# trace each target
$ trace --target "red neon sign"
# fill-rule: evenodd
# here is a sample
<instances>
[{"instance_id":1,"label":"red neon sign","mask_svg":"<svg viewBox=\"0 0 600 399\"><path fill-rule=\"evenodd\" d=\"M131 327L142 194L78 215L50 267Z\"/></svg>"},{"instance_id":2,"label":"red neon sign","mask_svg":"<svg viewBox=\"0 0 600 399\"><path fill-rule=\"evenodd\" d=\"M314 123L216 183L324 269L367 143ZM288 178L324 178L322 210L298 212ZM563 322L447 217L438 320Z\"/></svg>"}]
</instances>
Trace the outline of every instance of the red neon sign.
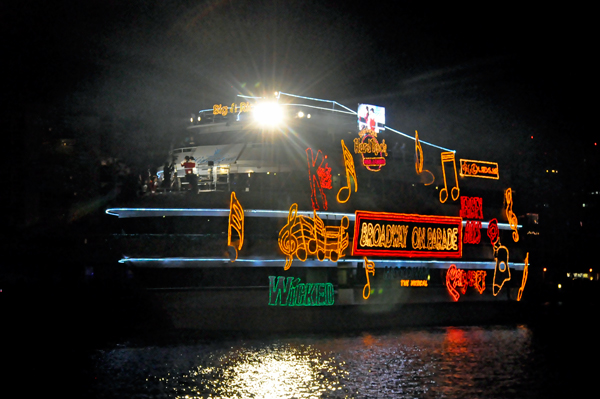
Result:
<instances>
[{"instance_id":1,"label":"red neon sign","mask_svg":"<svg viewBox=\"0 0 600 399\"><path fill-rule=\"evenodd\" d=\"M448 270L446 276L446 285L448 290L454 301L458 301L460 294L465 294L468 287L473 287L477 290L479 294L482 294L485 289L485 278L487 273L482 270L472 270L466 271L462 269L458 269L453 263Z\"/></svg>"},{"instance_id":2,"label":"red neon sign","mask_svg":"<svg viewBox=\"0 0 600 399\"><path fill-rule=\"evenodd\" d=\"M328 157L322 153L319 149L315 157L313 150L307 147L306 152L308 167L308 172L311 191L311 201L314 210L320 210L319 202L319 198L324 210L328 210L327 200L324 189L332 189L331 180L331 169L325 161ZM317 165L318 160L321 162Z\"/></svg>"},{"instance_id":3,"label":"red neon sign","mask_svg":"<svg viewBox=\"0 0 600 399\"><path fill-rule=\"evenodd\" d=\"M356 211L353 250L353 255L372 256L394 256L444 258L462 258L462 217L434 216L378 212Z\"/></svg>"}]
</instances>

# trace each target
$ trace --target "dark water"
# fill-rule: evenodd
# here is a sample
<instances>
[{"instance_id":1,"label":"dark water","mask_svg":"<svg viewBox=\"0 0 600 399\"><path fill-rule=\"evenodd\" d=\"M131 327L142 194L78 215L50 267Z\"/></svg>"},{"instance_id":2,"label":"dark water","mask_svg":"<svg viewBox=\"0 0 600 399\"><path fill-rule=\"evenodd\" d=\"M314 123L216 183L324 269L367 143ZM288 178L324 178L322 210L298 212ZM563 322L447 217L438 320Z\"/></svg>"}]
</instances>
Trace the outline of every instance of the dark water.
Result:
<instances>
[{"instance_id":1,"label":"dark water","mask_svg":"<svg viewBox=\"0 0 600 399\"><path fill-rule=\"evenodd\" d=\"M109 349L93 351L89 360L89 383L83 396L105 398L510 398L586 397L584 393L593 381L588 380L596 366L587 362L596 331L588 328L578 331L565 324L546 323L535 327L524 325L501 326L428 328L375 333L360 333L349 335L295 337L242 340L199 341L160 346L123 344Z\"/></svg>"}]
</instances>

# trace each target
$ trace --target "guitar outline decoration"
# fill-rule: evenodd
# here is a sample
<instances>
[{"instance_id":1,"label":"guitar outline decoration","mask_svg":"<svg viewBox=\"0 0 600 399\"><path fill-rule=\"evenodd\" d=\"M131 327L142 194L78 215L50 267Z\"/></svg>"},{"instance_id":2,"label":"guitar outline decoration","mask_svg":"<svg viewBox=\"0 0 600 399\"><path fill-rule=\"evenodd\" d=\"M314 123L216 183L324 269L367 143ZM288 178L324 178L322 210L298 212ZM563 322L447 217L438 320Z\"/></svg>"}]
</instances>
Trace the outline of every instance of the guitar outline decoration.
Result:
<instances>
[{"instance_id":1,"label":"guitar outline decoration","mask_svg":"<svg viewBox=\"0 0 600 399\"><path fill-rule=\"evenodd\" d=\"M454 152L441 152L441 163L444 180L444 187L440 191L440 202L444 204L447 200L449 195L446 175L444 164L446 162L452 162L453 164L456 186L452 188L450 194L453 201L457 200L460 194L457 171L456 166L455 156Z\"/></svg>"},{"instance_id":2,"label":"guitar outline decoration","mask_svg":"<svg viewBox=\"0 0 600 399\"><path fill-rule=\"evenodd\" d=\"M509 262L509 252L507 248L501 245L499 235L499 231L497 223L497 219L493 218L488 224L488 231L487 233L493 246L493 254L496 262L494 272L492 292L494 296L497 296L501 290L505 282L510 281L511 277ZM502 282L498 281L502 278Z\"/></svg>"}]
</instances>

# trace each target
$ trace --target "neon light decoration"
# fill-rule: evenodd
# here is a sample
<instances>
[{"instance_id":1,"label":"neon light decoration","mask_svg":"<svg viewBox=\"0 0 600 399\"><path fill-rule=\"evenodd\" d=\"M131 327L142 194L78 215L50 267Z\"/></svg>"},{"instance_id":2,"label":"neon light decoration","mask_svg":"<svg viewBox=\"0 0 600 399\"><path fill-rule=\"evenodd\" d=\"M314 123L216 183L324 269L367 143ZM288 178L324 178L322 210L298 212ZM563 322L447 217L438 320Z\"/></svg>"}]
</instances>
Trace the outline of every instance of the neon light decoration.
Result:
<instances>
[{"instance_id":1,"label":"neon light decoration","mask_svg":"<svg viewBox=\"0 0 600 399\"><path fill-rule=\"evenodd\" d=\"M460 177L472 177L492 179L499 179L499 173L498 164L494 162L480 161L470 160L464 159L460 159L460 166L461 164L460 173Z\"/></svg>"},{"instance_id":2,"label":"neon light decoration","mask_svg":"<svg viewBox=\"0 0 600 399\"><path fill-rule=\"evenodd\" d=\"M497 296L500 291L505 283L511 279L511 275L508 261L509 259L509 253L508 249L500 244L499 238L494 245L494 255L496 262L494 271L493 288L493 295Z\"/></svg>"},{"instance_id":3,"label":"neon light decoration","mask_svg":"<svg viewBox=\"0 0 600 399\"><path fill-rule=\"evenodd\" d=\"M351 178L354 182L354 191L357 192L357 179L356 172L352 155L346 146L343 140L341 140L345 170L346 174L347 186L341 187L337 195L337 202L344 203L348 201L351 195ZM343 200L340 196L344 190L348 190L348 195Z\"/></svg>"},{"instance_id":4,"label":"neon light decoration","mask_svg":"<svg viewBox=\"0 0 600 399\"><path fill-rule=\"evenodd\" d=\"M523 272L522 283L520 288L519 289L517 297L517 301L520 301L527 281L528 275L528 269L529 265L528 262L529 253L527 253L527 254L524 261L525 264Z\"/></svg>"},{"instance_id":5,"label":"neon light decoration","mask_svg":"<svg viewBox=\"0 0 600 399\"><path fill-rule=\"evenodd\" d=\"M355 227L353 245L353 255L376 256L429 257L436 258L460 258L462 254L462 217L432 216L378 212L356 211L355 216Z\"/></svg>"},{"instance_id":6,"label":"neon light decoration","mask_svg":"<svg viewBox=\"0 0 600 399\"><path fill-rule=\"evenodd\" d=\"M327 200L325 193L322 189L331 189L331 169L326 162L324 167L323 164L328 157L324 156L320 150L318 150L316 156L313 154L313 150L307 147L306 152L308 167L308 172L311 191L311 201L314 210L320 210L319 201L320 197L324 211L328 209ZM316 165L320 158L320 164Z\"/></svg>"},{"instance_id":7,"label":"neon light decoration","mask_svg":"<svg viewBox=\"0 0 600 399\"><path fill-rule=\"evenodd\" d=\"M269 305L274 306L330 306L334 304L334 287L332 283L301 283L299 278L278 276L269 276Z\"/></svg>"},{"instance_id":8,"label":"neon light decoration","mask_svg":"<svg viewBox=\"0 0 600 399\"><path fill-rule=\"evenodd\" d=\"M377 139L377 133L371 130L364 129L358 133L360 138L354 138L354 152L357 154L361 154L363 165L370 171L376 172L380 171L383 166L387 163L383 155L387 156L387 145L384 138L380 144ZM365 154L369 154L371 153L375 156L365 157Z\"/></svg>"},{"instance_id":9,"label":"neon light decoration","mask_svg":"<svg viewBox=\"0 0 600 399\"><path fill-rule=\"evenodd\" d=\"M458 199L460 191L458 184L458 180L456 168L455 158L455 154L452 152L441 152L441 159L442 169L444 181L444 187L440 191L440 202L445 203L448 198L448 188L445 169L445 163L452 162L455 180L456 185L451 190L451 196L453 201L456 201Z\"/></svg>"},{"instance_id":10,"label":"neon light decoration","mask_svg":"<svg viewBox=\"0 0 600 399\"><path fill-rule=\"evenodd\" d=\"M431 181L429 183L425 183L425 186L433 184L435 178L433 174L428 170L423 170L423 165L424 161L423 156L423 152L418 136L418 131L415 131L415 168L417 175L421 175L424 171L425 172L429 173L431 177Z\"/></svg>"},{"instance_id":11,"label":"neon light decoration","mask_svg":"<svg viewBox=\"0 0 600 399\"><path fill-rule=\"evenodd\" d=\"M364 287L363 288L363 297L365 300L369 298L371 291L370 281L369 274L373 275L374 277L375 273L375 264L373 261L369 261L366 256L364 258L363 256L366 276L366 283Z\"/></svg>"},{"instance_id":12,"label":"neon light decoration","mask_svg":"<svg viewBox=\"0 0 600 399\"><path fill-rule=\"evenodd\" d=\"M468 244L479 244L481 240L481 233L482 223L479 221L467 221L465 228L464 238L463 243Z\"/></svg>"},{"instance_id":13,"label":"neon light decoration","mask_svg":"<svg viewBox=\"0 0 600 399\"><path fill-rule=\"evenodd\" d=\"M513 231L512 235L514 242L519 242L518 225L518 220L516 216L512 210L513 203L512 198L512 191L509 187L505 192L506 216L510 226Z\"/></svg>"},{"instance_id":14,"label":"neon light decoration","mask_svg":"<svg viewBox=\"0 0 600 399\"><path fill-rule=\"evenodd\" d=\"M213 115L221 115L225 116L229 113L244 112L250 112L253 110L253 106L248 102L241 102L239 106L234 103L231 104L231 107L223 106L220 104L215 104L213 107Z\"/></svg>"},{"instance_id":15,"label":"neon light decoration","mask_svg":"<svg viewBox=\"0 0 600 399\"><path fill-rule=\"evenodd\" d=\"M228 247L232 248L236 256L231 260L232 262L237 259L239 250L241 250L243 244L244 238L244 211L234 192L232 191L230 201L230 210L228 226ZM232 231L235 230L239 238L232 242Z\"/></svg>"},{"instance_id":16,"label":"neon light decoration","mask_svg":"<svg viewBox=\"0 0 600 399\"><path fill-rule=\"evenodd\" d=\"M499 239L499 231L497 219L493 218L495 219L490 220L488 224L487 230L487 234L490 239L491 244L494 246Z\"/></svg>"},{"instance_id":17,"label":"neon light decoration","mask_svg":"<svg viewBox=\"0 0 600 399\"><path fill-rule=\"evenodd\" d=\"M482 206L482 198L478 197L469 197L461 196L461 203L460 216L466 219L483 219Z\"/></svg>"},{"instance_id":18,"label":"neon light decoration","mask_svg":"<svg viewBox=\"0 0 600 399\"><path fill-rule=\"evenodd\" d=\"M279 246L281 250L286 256L286 260L284 270L288 270L291 266L294 255L301 261L306 261L309 254L316 254L319 261L326 259L336 262L338 259L345 256L344 251L348 244L348 234L346 231L349 225L349 218L343 215L340 226L325 226L322 220L313 209L313 218L305 216L298 215L298 208L297 204L292 204L288 216L288 220L286 224L280 231L278 241Z\"/></svg>"},{"instance_id":19,"label":"neon light decoration","mask_svg":"<svg viewBox=\"0 0 600 399\"><path fill-rule=\"evenodd\" d=\"M482 270L475 271L470 269L467 273L465 270L456 268L456 266L452 263L446 274L446 286L454 301L458 301L460 294L464 295L466 293L467 287L473 287L477 290L479 294L482 294L485 289L485 278L487 273Z\"/></svg>"}]
</instances>

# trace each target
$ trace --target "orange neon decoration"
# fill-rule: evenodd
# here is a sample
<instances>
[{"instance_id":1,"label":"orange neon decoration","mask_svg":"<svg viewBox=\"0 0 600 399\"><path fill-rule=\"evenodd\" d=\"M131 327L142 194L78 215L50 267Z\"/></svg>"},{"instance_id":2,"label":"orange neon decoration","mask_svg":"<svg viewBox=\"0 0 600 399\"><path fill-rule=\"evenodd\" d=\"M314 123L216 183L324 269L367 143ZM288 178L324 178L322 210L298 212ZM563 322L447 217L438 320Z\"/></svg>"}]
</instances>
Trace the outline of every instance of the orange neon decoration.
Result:
<instances>
[{"instance_id":1,"label":"orange neon decoration","mask_svg":"<svg viewBox=\"0 0 600 399\"><path fill-rule=\"evenodd\" d=\"M387 156L387 145L384 138L380 144L377 139L377 132L367 129L363 129L358 133L360 138L354 138L354 152L362 155L363 164L368 171L379 172L384 165L385 167L386 161L384 155ZM370 153L375 155L367 157L364 155Z\"/></svg>"},{"instance_id":2,"label":"orange neon decoration","mask_svg":"<svg viewBox=\"0 0 600 399\"><path fill-rule=\"evenodd\" d=\"M375 263L372 261L368 261L367 257L363 257L366 276L366 283L363 289L363 297L365 300L369 298L371 291L370 280L369 275L370 273L373 277L375 274Z\"/></svg>"},{"instance_id":3,"label":"orange neon decoration","mask_svg":"<svg viewBox=\"0 0 600 399\"><path fill-rule=\"evenodd\" d=\"M249 112L253 109L252 105L248 102L241 102L239 106L237 106L232 102L231 107L223 106L220 104L215 104L213 107L213 115L221 115L225 116L229 113L242 112Z\"/></svg>"},{"instance_id":4,"label":"orange neon decoration","mask_svg":"<svg viewBox=\"0 0 600 399\"><path fill-rule=\"evenodd\" d=\"M494 245L494 255L496 262L494 271L493 286L493 295L497 296L500 291L505 283L511 279L511 275L509 265L509 252L506 247L501 245L499 238Z\"/></svg>"},{"instance_id":5,"label":"orange neon decoration","mask_svg":"<svg viewBox=\"0 0 600 399\"><path fill-rule=\"evenodd\" d=\"M313 209L314 218L298 215L298 204L292 204L289 212L287 224L280 230L278 241L279 246L281 250L286 256L285 271L290 268L294 255L301 261L306 261L309 254L316 254L319 261L326 259L336 262L338 259L345 256L344 251L348 244L348 234L346 231L349 225L349 219L346 215L342 218L340 226L325 226L322 220Z\"/></svg>"},{"instance_id":6,"label":"orange neon decoration","mask_svg":"<svg viewBox=\"0 0 600 399\"><path fill-rule=\"evenodd\" d=\"M345 170L346 174L347 186L341 187L337 195L337 202L344 203L348 201L351 195L351 178L354 182L354 191L357 192L357 179L356 172L352 155L346 146L343 140L341 140ZM348 195L343 200L340 196L344 190L348 190Z\"/></svg>"},{"instance_id":7,"label":"orange neon decoration","mask_svg":"<svg viewBox=\"0 0 600 399\"><path fill-rule=\"evenodd\" d=\"M322 206L324 210L328 210L327 200L324 189L331 189L331 169L326 162L324 167L323 164L327 158L327 156L322 154L321 150L318 150L316 156L313 153L312 148L307 148L306 152L308 167L308 172L311 191L311 201L314 210L320 210L319 201L319 197L321 200ZM320 164L316 165L320 158Z\"/></svg>"},{"instance_id":8,"label":"orange neon decoration","mask_svg":"<svg viewBox=\"0 0 600 399\"><path fill-rule=\"evenodd\" d=\"M519 242L518 225L518 220L516 216L512 210L513 205L512 196L512 191L509 187L505 192L506 216L510 226L513 231L512 235L514 242Z\"/></svg>"},{"instance_id":9,"label":"orange neon decoration","mask_svg":"<svg viewBox=\"0 0 600 399\"><path fill-rule=\"evenodd\" d=\"M529 253L527 253L527 254L524 261L525 264L523 272L523 275L521 287L519 289L517 297L517 301L520 301L527 281L528 275L528 270L529 266L528 262Z\"/></svg>"},{"instance_id":10,"label":"orange neon decoration","mask_svg":"<svg viewBox=\"0 0 600 399\"><path fill-rule=\"evenodd\" d=\"M456 186L451 188L451 196L453 201L456 201L458 199L460 191L458 184L457 170L456 169L455 154L452 152L442 152L441 155L442 170L444 179L444 187L440 191L440 202L445 203L448 198L448 188L445 169L445 163L452 162L453 167Z\"/></svg>"},{"instance_id":11,"label":"orange neon decoration","mask_svg":"<svg viewBox=\"0 0 600 399\"><path fill-rule=\"evenodd\" d=\"M431 181L428 183L423 183L427 186L433 184L435 178L433 174L428 170L423 170L424 159L423 158L423 152L422 147L418 138L418 131L415 131L415 168L417 175L421 175L424 171L425 172L429 173L431 177Z\"/></svg>"},{"instance_id":12,"label":"orange neon decoration","mask_svg":"<svg viewBox=\"0 0 600 399\"><path fill-rule=\"evenodd\" d=\"M236 260L238 256L238 252L242 247L244 239L244 211L234 192L232 191L230 201L230 210L228 226L228 246L232 248L235 252L235 256L232 260L232 262ZM232 233L234 229L237 233L239 238L232 242Z\"/></svg>"},{"instance_id":13,"label":"orange neon decoration","mask_svg":"<svg viewBox=\"0 0 600 399\"><path fill-rule=\"evenodd\" d=\"M485 161L480 161L464 159L460 159L460 166L461 164L460 173L460 177L472 177L492 179L499 179L499 172L498 163Z\"/></svg>"},{"instance_id":14,"label":"orange neon decoration","mask_svg":"<svg viewBox=\"0 0 600 399\"><path fill-rule=\"evenodd\" d=\"M462 269L458 269L453 263L446 273L446 286L454 301L458 301L460 294L464 295L466 293L467 287L473 287L477 290L479 294L482 294L485 289L485 278L487 274L484 270L472 270L466 271Z\"/></svg>"}]
</instances>

